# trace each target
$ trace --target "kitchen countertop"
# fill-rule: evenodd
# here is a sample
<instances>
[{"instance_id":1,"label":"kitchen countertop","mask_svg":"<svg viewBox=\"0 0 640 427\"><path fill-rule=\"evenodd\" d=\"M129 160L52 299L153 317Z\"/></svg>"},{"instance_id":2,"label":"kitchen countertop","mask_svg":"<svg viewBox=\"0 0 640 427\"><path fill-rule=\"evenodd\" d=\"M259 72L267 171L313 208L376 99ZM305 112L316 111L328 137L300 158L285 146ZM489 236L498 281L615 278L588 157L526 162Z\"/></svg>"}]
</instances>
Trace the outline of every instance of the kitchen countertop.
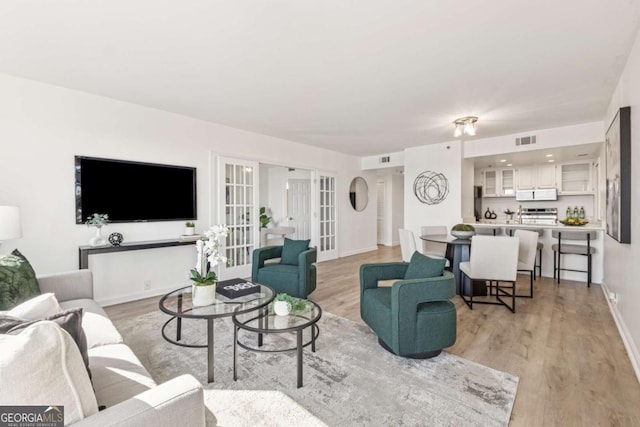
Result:
<instances>
[{"instance_id":1,"label":"kitchen countertop","mask_svg":"<svg viewBox=\"0 0 640 427\"><path fill-rule=\"evenodd\" d=\"M511 224L503 223L466 223L476 227L499 227L522 228L535 228L550 229L554 230L558 229L562 230L579 231L604 231L605 227L597 223L593 224L590 223L583 226L566 226L562 224L558 223L557 225L541 224L525 224L509 223Z\"/></svg>"}]
</instances>

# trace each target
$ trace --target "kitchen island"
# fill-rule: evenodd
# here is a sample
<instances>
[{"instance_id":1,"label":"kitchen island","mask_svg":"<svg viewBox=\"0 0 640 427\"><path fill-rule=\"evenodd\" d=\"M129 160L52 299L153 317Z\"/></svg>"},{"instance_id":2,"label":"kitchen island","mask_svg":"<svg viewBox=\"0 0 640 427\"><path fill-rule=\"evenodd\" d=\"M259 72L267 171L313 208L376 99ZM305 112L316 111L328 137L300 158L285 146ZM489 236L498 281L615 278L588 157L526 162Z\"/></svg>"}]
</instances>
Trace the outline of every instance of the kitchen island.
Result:
<instances>
[{"instance_id":1,"label":"kitchen island","mask_svg":"<svg viewBox=\"0 0 640 427\"><path fill-rule=\"evenodd\" d=\"M552 245L558 241L552 237L552 230L573 232L578 231L596 231L596 238L591 241L591 247L595 248L595 252L592 258L592 283L602 283L603 274L604 244L604 237L605 227L597 223L580 226L566 226L561 224L555 225L544 224L490 223L480 222L482 223L468 223L476 228L489 227L498 227L502 229L503 236L505 227L510 228L535 228L542 229L543 233L539 238L539 242L543 243L544 247L542 251L542 276L549 277L553 277L553 256ZM574 255L563 255L562 260L562 267L571 269L582 270L587 270L587 262L586 257ZM572 280L584 282L586 287L587 274L583 273L567 271L561 271L561 279ZM576 244L582 244L586 245L586 241L565 241L563 238L563 243Z\"/></svg>"}]
</instances>

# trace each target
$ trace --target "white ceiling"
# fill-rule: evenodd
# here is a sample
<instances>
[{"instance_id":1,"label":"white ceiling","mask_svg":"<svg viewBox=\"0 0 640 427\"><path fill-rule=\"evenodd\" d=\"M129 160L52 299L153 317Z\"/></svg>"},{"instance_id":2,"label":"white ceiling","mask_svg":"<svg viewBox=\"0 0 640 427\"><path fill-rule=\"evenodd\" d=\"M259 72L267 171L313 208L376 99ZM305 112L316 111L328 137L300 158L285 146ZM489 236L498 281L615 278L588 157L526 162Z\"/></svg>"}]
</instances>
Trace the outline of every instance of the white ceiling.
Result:
<instances>
[{"instance_id":1,"label":"white ceiling","mask_svg":"<svg viewBox=\"0 0 640 427\"><path fill-rule=\"evenodd\" d=\"M357 155L371 155L452 139L452 121L459 116L478 115L478 138L601 120L627 57L640 20L639 0L495 0L491 1L359 0L199 0L177 1L139 0L3 0L0 4L0 72L55 84L245 129Z\"/></svg>"}]
</instances>

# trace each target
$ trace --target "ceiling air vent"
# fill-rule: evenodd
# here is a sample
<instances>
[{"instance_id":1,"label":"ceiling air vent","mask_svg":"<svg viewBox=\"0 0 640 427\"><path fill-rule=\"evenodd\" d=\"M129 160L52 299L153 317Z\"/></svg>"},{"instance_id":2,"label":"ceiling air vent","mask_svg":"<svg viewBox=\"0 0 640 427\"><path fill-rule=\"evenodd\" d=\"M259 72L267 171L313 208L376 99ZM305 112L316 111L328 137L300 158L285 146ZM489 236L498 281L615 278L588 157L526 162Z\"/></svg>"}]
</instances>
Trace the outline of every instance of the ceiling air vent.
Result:
<instances>
[{"instance_id":1,"label":"ceiling air vent","mask_svg":"<svg viewBox=\"0 0 640 427\"><path fill-rule=\"evenodd\" d=\"M536 137L537 136L533 135L531 136L517 137L516 140L516 146L520 146L531 145L536 143Z\"/></svg>"},{"instance_id":2,"label":"ceiling air vent","mask_svg":"<svg viewBox=\"0 0 640 427\"><path fill-rule=\"evenodd\" d=\"M380 157L380 163L389 163L390 161L390 156L382 156L384 157Z\"/></svg>"}]
</instances>

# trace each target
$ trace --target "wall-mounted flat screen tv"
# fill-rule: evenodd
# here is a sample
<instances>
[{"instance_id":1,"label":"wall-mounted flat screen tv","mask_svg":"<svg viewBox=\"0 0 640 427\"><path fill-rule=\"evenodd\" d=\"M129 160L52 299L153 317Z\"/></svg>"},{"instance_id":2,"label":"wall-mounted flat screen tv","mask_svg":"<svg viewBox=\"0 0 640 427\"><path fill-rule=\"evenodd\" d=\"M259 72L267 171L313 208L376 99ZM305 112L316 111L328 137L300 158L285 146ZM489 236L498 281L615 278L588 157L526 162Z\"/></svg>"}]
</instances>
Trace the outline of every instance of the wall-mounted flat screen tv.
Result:
<instances>
[{"instance_id":1,"label":"wall-mounted flat screen tv","mask_svg":"<svg viewBox=\"0 0 640 427\"><path fill-rule=\"evenodd\" d=\"M197 220L196 179L196 168L98 158L75 156L75 177L76 223L82 225L92 213L108 214L110 222L145 222L181 220Z\"/></svg>"}]
</instances>

